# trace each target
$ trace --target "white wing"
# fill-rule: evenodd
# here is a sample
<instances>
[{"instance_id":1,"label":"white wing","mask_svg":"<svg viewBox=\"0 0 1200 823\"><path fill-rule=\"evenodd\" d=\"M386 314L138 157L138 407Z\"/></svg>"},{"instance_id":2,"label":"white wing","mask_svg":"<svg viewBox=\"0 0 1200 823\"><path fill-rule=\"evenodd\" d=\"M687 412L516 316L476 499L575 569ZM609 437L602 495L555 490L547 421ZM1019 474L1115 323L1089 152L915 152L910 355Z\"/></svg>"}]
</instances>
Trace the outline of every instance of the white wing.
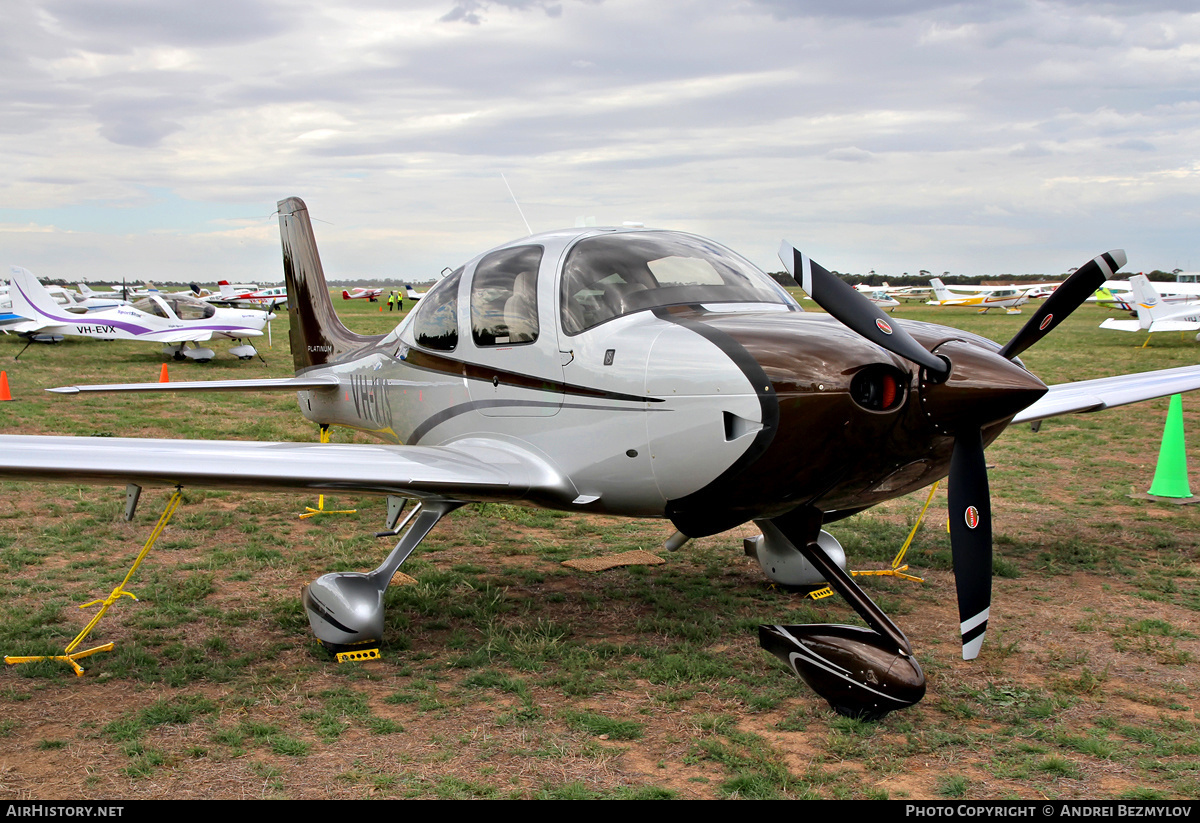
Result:
<instances>
[{"instance_id":1,"label":"white wing","mask_svg":"<svg viewBox=\"0 0 1200 823\"><path fill-rule=\"evenodd\" d=\"M1048 393L1032 405L1015 416L1013 423L1028 422L1066 414L1096 411L1193 390L1200 388L1200 366L1187 366L1178 368L1110 377L1051 386Z\"/></svg>"},{"instance_id":2,"label":"white wing","mask_svg":"<svg viewBox=\"0 0 1200 823\"><path fill-rule=\"evenodd\" d=\"M209 441L121 438L2 435L0 439L0 477L74 483L111 482L232 489L336 491L414 497L433 497L469 501L498 501L550 496L569 501L576 496L569 482L534 456L510 445L481 439L457 441L453 446L413 446L236 441Z\"/></svg>"}]
</instances>

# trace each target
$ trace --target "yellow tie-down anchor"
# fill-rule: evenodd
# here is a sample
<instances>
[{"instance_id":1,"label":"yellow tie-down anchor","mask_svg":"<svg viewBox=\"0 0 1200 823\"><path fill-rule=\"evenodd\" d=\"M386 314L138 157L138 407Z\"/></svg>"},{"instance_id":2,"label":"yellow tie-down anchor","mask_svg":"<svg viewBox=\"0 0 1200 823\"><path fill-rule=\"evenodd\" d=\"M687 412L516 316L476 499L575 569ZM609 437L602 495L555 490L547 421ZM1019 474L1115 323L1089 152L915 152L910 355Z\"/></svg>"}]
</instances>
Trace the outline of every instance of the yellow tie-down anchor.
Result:
<instances>
[{"instance_id":1,"label":"yellow tie-down anchor","mask_svg":"<svg viewBox=\"0 0 1200 823\"><path fill-rule=\"evenodd\" d=\"M83 676L84 670L76 661L99 652L114 650L113 642L76 652L78 647L100 621L110 606L116 603L122 597L128 597L136 601L138 597L124 589L167 525L182 499L182 488L177 486L157 524L124 579L102 600L95 600L79 605L80 610L100 603L100 609L87 624L65 648L63 655L43 656L5 656L4 661L9 665L45 660L55 660L69 663L77 676ZM128 491L128 501L125 519L131 519L141 489L131 485Z\"/></svg>"},{"instance_id":2,"label":"yellow tie-down anchor","mask_svg":"<svg viewBox=\"0 0 1200 823\"><path fill-rule=\"evenodd\" d=\"M907 573L908 565L902 562L922 522L941 481L934 483L917 520L899 551L888 568L879 570L855 570L850 573L855 576L893 576L916 582L924 582L922 578ZM815 600L831 596L834 592L828 585L812 592L808 596Z\"/></svg>"},{"instance_id":3,"label":"yellow tie-down anchor","mask_svg":"<svg viewBox=\"0 0 1200 823\"><path fill-rule=\"evenodd\" d=\"M326 510L324 507L324 495L320 494L318 500L318 507L314 508L306 505L305 512L299 515L299 519L307 519L322 514L329 514L340 513L347 514L356 513L357 509L347 510ZM320 427L320 432L319 443L330 443L331 438L329 426L322 424Z\"/></svg>"}]
</instances>

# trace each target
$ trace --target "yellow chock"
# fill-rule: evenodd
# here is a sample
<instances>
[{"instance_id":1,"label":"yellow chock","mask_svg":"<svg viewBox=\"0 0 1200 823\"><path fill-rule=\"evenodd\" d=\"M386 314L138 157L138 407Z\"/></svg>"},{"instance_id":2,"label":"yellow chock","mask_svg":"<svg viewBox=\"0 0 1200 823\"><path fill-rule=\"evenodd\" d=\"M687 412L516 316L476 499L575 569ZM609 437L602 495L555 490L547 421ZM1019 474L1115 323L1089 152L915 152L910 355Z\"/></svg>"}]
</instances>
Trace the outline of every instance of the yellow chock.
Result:
<instances>
[{"instance_id":1,"label":"yellow chock","mask_svg":"<svg viewBox=\"0 0 1200 823\"><path fill-rule=\"evenodd\" d=\"M181 502L182 496L182 488L177 486L157 524L122 582L116 586L108 596L102 600L95 600L79 605L80 610L100 603L100 610L65 648L63 655L49 656L4 656L5 663L9 665L45 660L55 660L69 663L77 676L83 676L85 670L78 664L77 660L99 652L113 650L114 644L110 642L103 645L80 651L74 651L90 633L100 621L110 606L116 603L123 597L128 597L136 601L137 597L124 589L163 531Z\"/></svg>"},{"instance_id":2,"label":"yellow chock","mask_svg":"<svg viewBox=\"0 0 1200 823\"><path fill-rule=\"evenodd\" d=\"M352 662L381 659L379 648L374 649L350 651L337 653L336 658L339 663Z\"/></svg>"}]
</instances>

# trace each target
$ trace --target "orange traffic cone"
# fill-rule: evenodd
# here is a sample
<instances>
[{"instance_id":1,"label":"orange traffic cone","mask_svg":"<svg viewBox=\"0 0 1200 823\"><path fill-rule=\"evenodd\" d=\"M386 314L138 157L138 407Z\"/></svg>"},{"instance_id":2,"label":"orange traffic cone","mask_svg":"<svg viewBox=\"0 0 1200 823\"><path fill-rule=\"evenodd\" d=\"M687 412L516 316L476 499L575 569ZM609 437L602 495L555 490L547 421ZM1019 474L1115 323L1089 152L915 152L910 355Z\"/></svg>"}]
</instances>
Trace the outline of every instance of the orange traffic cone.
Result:
<instances>
[{"instance_id":1,"label":"orange traffic cone","mask_svg":"<svg viewBox=\"0 0 1200 823\"><path fill-rule=\"evenodd\" d=\"M5 401L12 401L13 399L10 392L6 371L0 371L0 402Z\"/></svg>"},{"instance_id":2,"label":"orange traffic cone","mask_svg":"<svg viewBox=\"0 0 1200 823\"><path fill-rule=\"evenodd\" d=\"M163 383L169 383L168 368L167 363L163 363L161 367L160 376L158 382Z\"/></svg>"}]
</instances>

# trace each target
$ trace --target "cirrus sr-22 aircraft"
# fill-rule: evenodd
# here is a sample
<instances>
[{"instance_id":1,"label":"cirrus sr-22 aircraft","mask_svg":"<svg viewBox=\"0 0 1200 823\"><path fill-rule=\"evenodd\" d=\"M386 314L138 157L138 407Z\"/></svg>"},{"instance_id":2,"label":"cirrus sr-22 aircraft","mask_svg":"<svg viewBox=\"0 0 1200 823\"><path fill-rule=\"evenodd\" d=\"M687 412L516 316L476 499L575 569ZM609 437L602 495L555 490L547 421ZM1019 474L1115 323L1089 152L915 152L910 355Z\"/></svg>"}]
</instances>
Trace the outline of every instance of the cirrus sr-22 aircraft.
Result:
<instances>
[{"instance_id":1,"label":"cirrus sr-22 aircraft","mask_svg":"<svg viewBox=\"0 0 1200 823\"><path fill-rule=\"evenodd\" d=\"M390 334L375 336L352 333L339 322L329 297L306 206L298 198L279 202L295 376L285 379L67 387L56 391L235 390L296 392L302 415L322 426L347 426L379 436L376 445L67 437L0 436L0 475L12 479L379 494L418 501L401 524L399 505L389 505L389 525L400 541L375 571L323 574L301 596L314 634L330 648L362 648L383 636L383 594L393 574L442 517L466 503L494 501L671 521L678 530L666 548L754 521L763 535L747 542L770 579L795 586L829 581L871 628L830 625L761 626L759 639L842 714L874 718L922 699L926 682L906 636L844 571L844 553L824 525L949 476L950 524L964 658L978 654L990 612L992 527L984 448L1014 422L1092 411L1200 387L1200 366L1047 387L1018 360L1126 261L1120 250L1094 257L1055 292L1005 346L951 327L891 319L850 287L785 242L780 253L788 270L827 313L805 312L783 288L744 258L708 239L673 231L583 228L532 235L484 253L439 280Z\"/></svg>"}]
</instances>

